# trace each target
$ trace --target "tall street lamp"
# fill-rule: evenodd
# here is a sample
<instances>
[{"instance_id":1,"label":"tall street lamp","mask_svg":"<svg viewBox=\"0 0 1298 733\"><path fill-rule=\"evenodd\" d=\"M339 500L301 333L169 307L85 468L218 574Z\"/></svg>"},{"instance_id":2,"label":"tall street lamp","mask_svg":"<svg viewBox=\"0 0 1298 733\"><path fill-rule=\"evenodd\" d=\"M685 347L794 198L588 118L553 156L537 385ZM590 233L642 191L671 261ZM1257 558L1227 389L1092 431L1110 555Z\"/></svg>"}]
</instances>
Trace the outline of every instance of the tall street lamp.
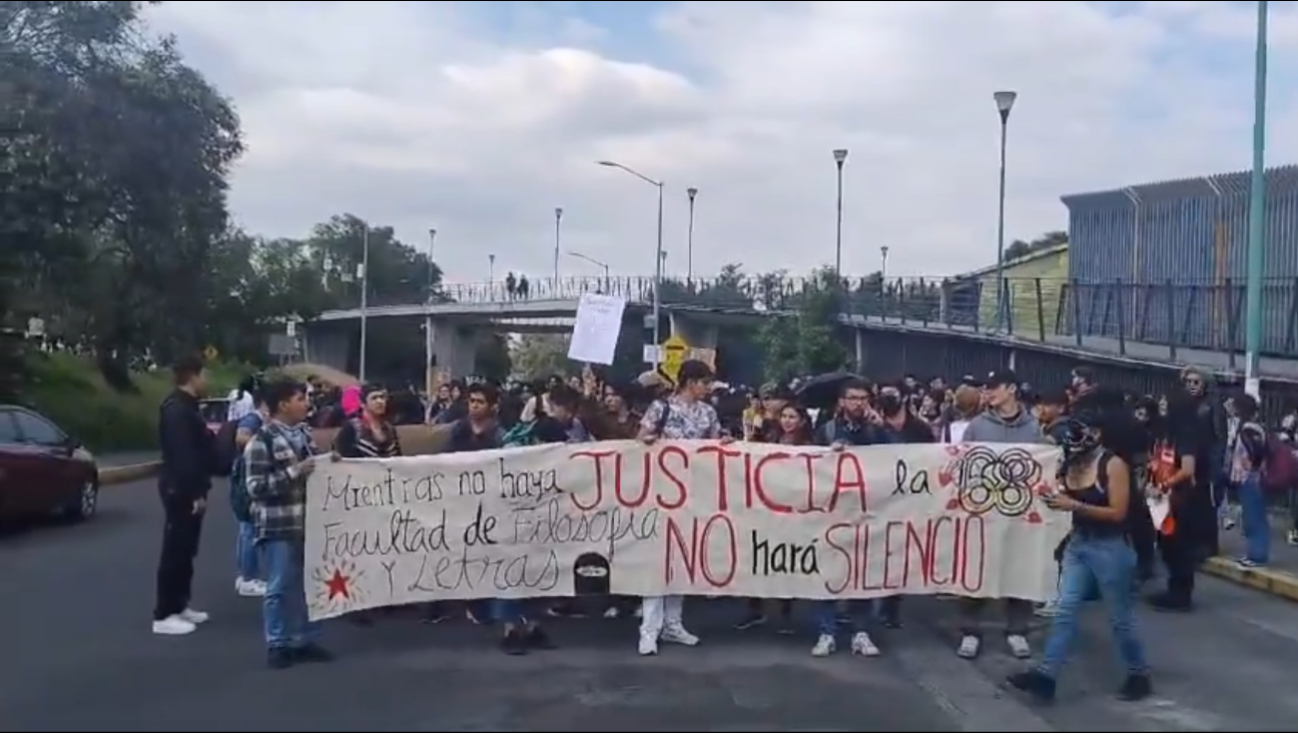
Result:
<instances>
[{"instance_id":1,"label":"tall street lamp","mask_svg":"<svg viewBox=\"0 0 1298 733\"><path fill-rule=\"evenodd\" d=\"M429 236L428 259L428 275L426 301L431 302L435 285L435 267L434 260L435 244L437 232L437 228L430 228L428 231Z\"/></svg>"},{"instance_id":2,"label":"tall street lamp","mask_svg":"<svg viewBox=\"0 0 1298 733\"><path fill-rule=\"evenodd\" d=\"M886 283L887 273L887 267L889 251L889 247L886 245L880 247L881 263L881 268L880 272L882 281L883 279Z\"/></svg>"},{"instance_id":3,"label":"tall street lamp","mask_svg":"<svg viewBox=\"0 0 1298 733\"><path fill-rule=\"evenodd\" d=\"M607 291L609 288L610 274L610 267L607 263L573 250L568 250L567 254L572 257L582 260L601 268L604 272L605 288Z\"/></svg>"},{"instance_id":4,"label":"tall street lamp","mask_svg":"<svg viewBox=\"0 0 1298 733\"><path fill-rule=\"evenodd\" d=\"M691 187L686 190L688 201L688 219L687 242L687 283L692 283L692 260L695 204L695 200L699 190L695 187Z\"/></svg>"},{"instance_id":5,"label":"tall street lamp","mask_svg":"<svg viewBox=\"0 0 1298 733\"><path fill-rule=\"evenodd\" d=\"M555 223L553 275L554 279L554 289L557 294L559 289L560 263L561 222L563 214L563 207L556 207L554 211Z\"/></svg>"},{"instance_id":6,"label":"tall street lamp","mask_svg":"<svg viewBox=\"0 0 1298 733\"><path fill-rule=\"evenodd\" d=\"M359 378L362 383L366 382L367 348L368 292L370 241L370 228L367 222L362 222L362 261L358 275L361 291L360 314L360 333L358 373Z\"/></svg>"},{"instance_id":7,"label":"tall street lamp","mask_svg":"<svg viewBox=\"0 0 1298 733\"><path fill-rule=\"evenodd\" d=\"M496 258L496 254L488 254L489 271L488 269L488 284L489 288L494 288L494 267Z\"/></svg>"},{"instance_id":8,"label":"tall street lamp","mask_svg":"<svg viewBox=\"0 0 1298 733\"><path fill-rule=\"evenodd\" d=\"M1000 151L997 244L997 260L996 273L997 293L996 298L997 310L996 323L997 331L1003 332L1005 328L1007 303L1005 302L1006 290L1004 279L1005 217L1006 182L1006 158L1008 119L1018 94L1013 91L996 91L993 96L1000 119Z\"/></svg>"},{"instance_id":9,"label":"tall street lamp","mask_svg":"<svg viewBox=\"0 0 1298 733\"><path fill-rule=\"evenodd\" d=\"M652 330L654 343L654 353L653 365L655 369L659 366L661 359L660 321L661 293L664 254L663 249L663 217L664 183L649 177L625 165L609 160L597 161L598 165L618 169L656 187L657 191L657 223L655 260L656 264L653 285L652 312L653 324Z\"/></svg>"},{"instance_id":10,"label":"tall street lamp","mask_svg":"<svg viewBox=\"0 0 1298 733\"><path fill-rule=\"evenodd\" d=\"M1260 0L1257 4L1253 138L1252 143L1252 165L1250 187L1246 283L1245 390L1256 398L1260 398L1260 382L1259 365L1262 342L1262 279L1264 270L1265 184L1265 141L1268 51L1267 47L1268 1Z\"/></svg>"},{"instance_id":11,"label":"tall street lamp","mask_svg":"<svg viewBox=\"0 0 1298 733\"><path fill-rule=\"evenodd\" d=\"M836 165L837 173L836 236L835 278L841 282L842 276L842 244L843 222L843 174L845 162L848 156L848 150L844 148L833 150L833 157Z\"/></svg>"},{"instance_id":12,"label":"tall street lamp","mask_svg":"<svg viewBox=\"0 0 1298 733\"><path fill-rule=\"evenodd\" d=\"M424 321L425 359L425 385L428 395L433 393L433 378L432 369L434 354L434 333L431 312L426 311ZM433 299L435 266L434 262L435 244L437 232L436 228L430 228L428 232L429 236L428 259L428 277L426 299L426 303L431 304Z\"/></svg>"}]
</instances>

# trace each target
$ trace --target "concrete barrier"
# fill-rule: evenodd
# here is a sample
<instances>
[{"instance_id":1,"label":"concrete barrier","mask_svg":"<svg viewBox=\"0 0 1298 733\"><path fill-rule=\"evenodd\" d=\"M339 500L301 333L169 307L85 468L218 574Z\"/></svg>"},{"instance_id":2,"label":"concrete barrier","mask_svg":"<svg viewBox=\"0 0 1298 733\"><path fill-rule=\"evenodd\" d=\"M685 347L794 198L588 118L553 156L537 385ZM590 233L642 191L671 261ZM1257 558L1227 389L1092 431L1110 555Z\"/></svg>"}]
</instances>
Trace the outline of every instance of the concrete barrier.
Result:
<instances>
[{"instance_id":1,"label":"concrete barrier","mask_svg":"<svg viewBox=\"0 0 1298 733\"><path fill-rule=\"evenodd\" d=\"M444 451L449 441L450 427L445 425L432 426L420 425L406 425L397 427L397 432L404 454L409 456L437 454ZM103 467L99 469L99 478L101 487L133 482L155 476L161 464L156 461L123 466ZM320 450L327 451L331 449L338 431L331 428L318 428L313 430L313 437Z\"/></svg>"},{"instance_id":2,"label":"concrete barrier","mask_svg":"<svg viewBox=\"0 0 1298 733\"><path fill-rule=\"evenodd\" d=\"M1298 577L1291 573L1271 568L1246 568L1239 565L1235 560L1223 557L1214 557L1208 559L1201 568L1204 573L1241 585L1256 589L1277 597L1292 601L1298 602Z\"/></svg>"}]
</instances>

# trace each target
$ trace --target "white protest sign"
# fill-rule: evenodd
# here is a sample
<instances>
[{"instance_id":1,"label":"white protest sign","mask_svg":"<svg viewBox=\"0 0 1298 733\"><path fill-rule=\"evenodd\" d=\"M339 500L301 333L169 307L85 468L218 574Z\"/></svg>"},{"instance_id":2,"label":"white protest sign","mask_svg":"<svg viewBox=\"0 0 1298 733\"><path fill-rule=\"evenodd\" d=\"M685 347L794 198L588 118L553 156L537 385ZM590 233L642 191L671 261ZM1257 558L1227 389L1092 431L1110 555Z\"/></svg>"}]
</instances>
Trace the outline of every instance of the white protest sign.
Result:
<instances>
[{"instance_id":1,"label":"white protest sign","mask_svg":"<svg viewBox=\"0 0 1298 733\"><path fill-rule=\"evenodd\" d=\"M584 293L579 300L573 331L569 345L568 358L580 362L608 365L612 364L621 327L626 303L625 299L618 296Z\"/></svg>"},{"instance_id":2,"label":"white protest sign","mask_svg":"<svg viewBox=\"0 0 1298 733\"><path fill-rule=\"evenodd\" d=\"M364 608L445 599L545 597L607 592L631 595L680 594L822 599L941 593L980 597L1047 598L1057 586L1053 551L1069 529L1069 515L1048 510L1039 499L1056 472L1058 448L1036 445L889 445L834 452L824 448L707 441L665 441L649 446L627 440L390 459L321 463L309 479L306 548L307 597L312 618L325 618Z\"/></svg>"}]
</instances>

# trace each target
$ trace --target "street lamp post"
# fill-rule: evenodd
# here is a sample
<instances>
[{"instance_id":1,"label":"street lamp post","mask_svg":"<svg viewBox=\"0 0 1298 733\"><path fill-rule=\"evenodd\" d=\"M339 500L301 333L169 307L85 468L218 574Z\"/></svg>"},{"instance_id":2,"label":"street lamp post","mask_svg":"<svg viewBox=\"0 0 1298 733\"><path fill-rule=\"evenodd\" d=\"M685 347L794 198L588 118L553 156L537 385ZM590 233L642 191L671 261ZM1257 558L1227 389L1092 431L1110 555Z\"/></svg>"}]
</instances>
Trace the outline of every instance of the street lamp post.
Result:
<instances>
[{"instance_id":1,"label":"street lamp post","mask_svg":"<svg viewBox=\"0 0 1298 733\"><path fill-rule=\"evenodd\" d=\"M660 311L664 253L663 248L663 226L664 182L653 179L625 165L610 160L602 160L596 162L602 166L619 169L657 188L657 223L655 260L656 264L653 285L652 309L654 350L653 366L656 370L662 360L659 351L661 347L660 332L661 322Z\"/></svg>"},{"instance_id":2,"label":"street lamp post","mask_svg":"<svg viewBox=\"0 0 1298 733\"><path fill-rule=\"evenodd\" d=\"M1260 0L1257 4L1253 138L1252 143L1252 164L1250 188L1246 283L1245 390L1256 398L1260 398L1260 383L1259 366L1262 337L1262 280L1264 269L1265 185L1265 143L1268 49L1267 39L1268 7L1266 0Z\"/></svg>"},{"instance_id":3,"label":"street lamp post","mask_svg":"<svg viewBox=\"0 0 1298 733\"><path fill-rule=\"evenodd\" d=\"M496 256L493 252L492 254L488 254L489 269L488 272L488 280L489 288L494 288L494 267Z\"/></svg>"},{"instance_id":4,"label":"street lamp post","mask_svg":"<svg viewBox=\"0 0 1298 733\"><path fill-rule=\"evenodd\" d=\"M687 283L692 283L692 260L695 204L695 200L699 190L695 187L690 187L686 191L688 198L688 219L687 242Z\"/></svg>"},{"instance_id":5,"label":"street lamp post","mask_svg":"<svg viewBox=\"0 0 1298 733\"><path fill-rule=\"evenodd\" d=\"M610 290L610 267L607 263L573 250L569 250L567 254L575 258L585 261L598 267L602 268L604 274L605 290Z\"/></svg>"},{"instance_id":6,"label":"street lamp post","mask_svg":"<svg viewBox=\"0 0 1298 733\"><path fill-rule=\"evenodd\" d=\"M556 207L554 211L555 217L555 223L553 275L554 279L554 292L558 298L560 270L561 221L564 211L562 207Z\"/></svg>"},{"instance_id":7,"label":"street lamp post","mask_svg":"<svg viewBox=\"0 0 1298 733\"><path fill-rule=\"evenodd\" d=\"M435 283L435 270L434 259L435 243L437 232L437 228L430 228L428 231L429 237L428 260L428 275L426 301L431 302L433 295Z\"/></svg>"},{"instance_id":8,"label":"street lamp post","mask_svg":"<svg viewBox=\"0 0 1298 733\"><path fill-rule=\"evenodd\" d=\"M880 247L881 261L881 268L880 272L882 280L886 282L887 274L887 266L889 250L889 246L885 245Z\"/></svg>"},{"instance_id":9,"label":"street lamp post","mask_svg":"<svg viewBox=\"0 0 1298 733\"><path fill-rule=\"evenodd\" d=\"M358 275L361 291L360 314L360 348L358 368L358 376L363 384L366 379L367 352L368 288L368 278L370 247L370 229L368 222L364 222L362 234L362 261Z\"/></svg>"},{"instance_id":10,"label":"street lamp post","mask_svg":"<svg viewBox=\"0 0 1298 733\"><path fill-rule=\"evenodd\" d=\"M837 175L836 227L835 277L841 284L842 274L842 245L843 223L843 174L845 162L848 156L848 150L843 148L833 150L833 157L836 165Z\"/></svg>"},{"instance_id":11,"label":"street lamp post","mask_svg":"<svg viewBox=\"0 0 1298 733\"><path fill-rule=\"evenodd\" d=\"M996 325L997 331L1003 332L1005 328L1007 303L1005 302L1006 290L1004 278L1006 173L1006 159L1008 120L1018 94L1013 91L997 91L993 95L1000 119L1000 146L997 245L996 285L997 289L996 302L997 306Z\"/></svg>"}]
</instances>

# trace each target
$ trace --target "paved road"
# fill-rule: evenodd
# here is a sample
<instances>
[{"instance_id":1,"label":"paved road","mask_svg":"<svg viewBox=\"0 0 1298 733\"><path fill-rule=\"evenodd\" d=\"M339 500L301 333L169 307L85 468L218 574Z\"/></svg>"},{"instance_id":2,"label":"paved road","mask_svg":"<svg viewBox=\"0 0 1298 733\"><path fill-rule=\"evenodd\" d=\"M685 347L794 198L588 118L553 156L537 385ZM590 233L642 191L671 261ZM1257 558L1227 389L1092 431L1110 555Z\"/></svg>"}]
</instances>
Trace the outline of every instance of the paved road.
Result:
<instances>
[{"instance_id":1,"label":"paved road","mask_svg":"<svg viewBox=\"0 0 1298 733\"><path fill-rule=\"evenodd\" d=\"M104 492L101 517L85 526L40 528L0 538L0 565L5 593L0 622L0 730L173 731L177 730L460 731L804 730L1139 731L1290 730L1298 717L1298 695L1291 684L1298 652L1298 607L1206 578L1199 613L1145 618L1158 696L1130 705L1110 697L1118 676L1101 612L1088 612L1078 650L1054 707L1030 706L997 685L1017 664L996 651L971 664L954 658L950 604L934 599L911 600L906 609L908 628L879 637L885 656L867 661L844 656L814 661L807 654L811 639L729 631L734 603L697 601L687 612L706 645L696 649L669 648L657 659L637 659L629 621L569 620L552 628L561 650L514 659L496 652L490 632L457 620L430 628L398 615L368 630L332 621L328 641L341 656L335 664L272 672L262 667L258 602L233 596L231 571L232 523L219 501L206 529L198 579L198 603L215 617L198 635L161 639L148 633L152 575L161 519L151 485L137 482Z\"/></svg>"}]
</instances>

